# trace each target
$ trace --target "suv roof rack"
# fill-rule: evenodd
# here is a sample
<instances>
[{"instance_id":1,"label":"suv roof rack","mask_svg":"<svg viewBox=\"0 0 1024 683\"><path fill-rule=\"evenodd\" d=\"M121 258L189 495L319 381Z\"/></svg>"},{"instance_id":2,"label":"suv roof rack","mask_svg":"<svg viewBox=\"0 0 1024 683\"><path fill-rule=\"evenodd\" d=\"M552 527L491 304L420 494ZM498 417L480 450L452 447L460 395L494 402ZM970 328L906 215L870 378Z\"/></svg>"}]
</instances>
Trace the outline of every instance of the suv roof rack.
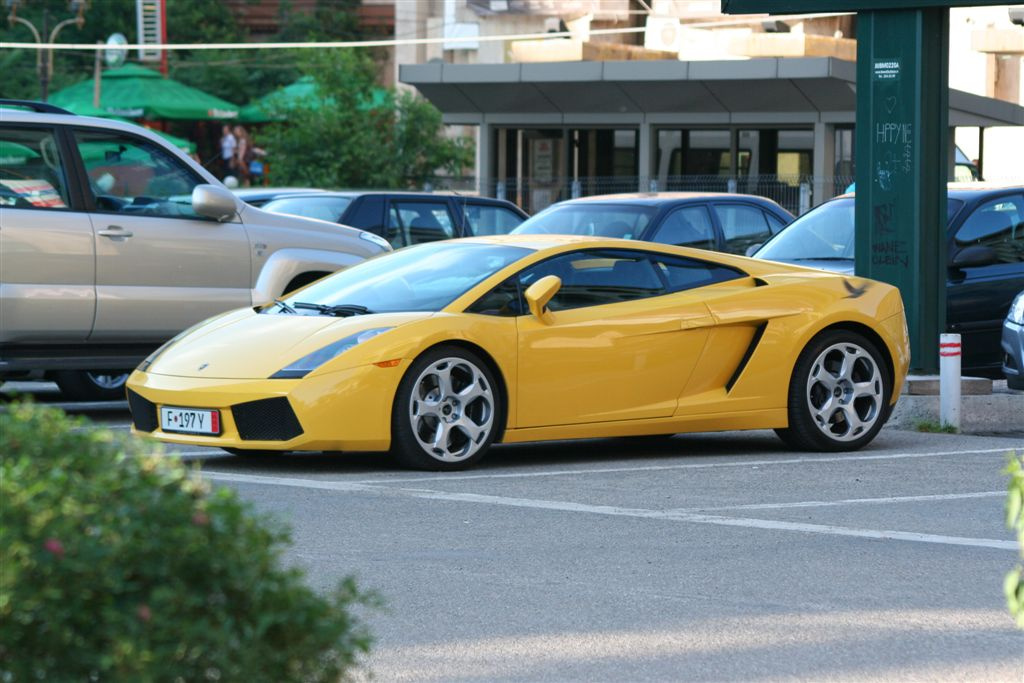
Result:
<instances>
[{"instance_id":1,"label":"suv roof rack","mask_svg":"<svg viewBox=\"0 0 1024 683\"><path fill-rule=\"evenodd\" d=\"M37 113L45 113L69 115L74 115L74 113L58 106L43 102L28 100L6 99L0 99L0 107L22 107Z\"/></svg>"}]
</instances>

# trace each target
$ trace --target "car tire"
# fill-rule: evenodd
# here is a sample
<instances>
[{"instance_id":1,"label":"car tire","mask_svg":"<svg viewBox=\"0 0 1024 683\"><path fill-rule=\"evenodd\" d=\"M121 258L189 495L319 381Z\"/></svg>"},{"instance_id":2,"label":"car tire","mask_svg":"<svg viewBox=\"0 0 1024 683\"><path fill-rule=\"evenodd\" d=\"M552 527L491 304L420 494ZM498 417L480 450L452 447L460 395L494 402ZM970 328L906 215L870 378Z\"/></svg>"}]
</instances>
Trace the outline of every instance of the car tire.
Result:
<instances>
[{"instance_id":1,"label":"car tire","mask_svg":"<svg viewBox=\"0 0 1024 683\"><path fill-rule=\"evenodd\" d=\"M442 346L431 350L416 359L405 374L396 393L392 414L392 455L404 466L416 469L436 471L454 471L470 467L482 458L500 430L505 412L499 387L488 365L475 354L460 347Z\"/></svg>"},{"instance_id":2,"label":"car tire","mask_svg":"<svg viewBox=\"0 0 1024 683\"><path fill-rule=\"evenodd\" d=\"M882 354L872 342L862 335L848 330L829 330L815 337L802 351L795 365L788 392L788 428L774 430L787 445L800 450L827 452L853 451L872 441L889 417L892 382Z\"/></svg>"},{"instance_id":3,"label":"car tire","mask_svg":"<svg viewBox=\"0 0 1024 683\"><path fill-rule=\"evenodd\" d=\"M65 398L75 401L103 401L126 400L126 390L125 386L130 373L119 370L98 370L94 371L60 371L53 373L53 377Z\"/></svg>"}]
</instances>

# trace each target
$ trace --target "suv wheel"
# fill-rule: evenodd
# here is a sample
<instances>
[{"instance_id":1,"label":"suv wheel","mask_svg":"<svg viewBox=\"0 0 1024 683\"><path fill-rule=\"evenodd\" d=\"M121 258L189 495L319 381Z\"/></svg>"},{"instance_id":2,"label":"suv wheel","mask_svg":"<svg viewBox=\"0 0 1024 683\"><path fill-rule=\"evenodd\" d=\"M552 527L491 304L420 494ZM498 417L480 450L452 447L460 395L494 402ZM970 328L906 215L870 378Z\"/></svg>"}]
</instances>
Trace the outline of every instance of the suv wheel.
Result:
<instances>
[{"instance_id":1,"label":"suv wheel","mask_svg":"<svg viewBox=\"0 0 1024 683\"><path fill-rule=\"evenodd\" d=\"M129 374L119 370L96 370L94 371L60 371L53 373L53 378L66 398L77 401L102 401L125 400L125 387Z\"/></svg>"}]
</instances>

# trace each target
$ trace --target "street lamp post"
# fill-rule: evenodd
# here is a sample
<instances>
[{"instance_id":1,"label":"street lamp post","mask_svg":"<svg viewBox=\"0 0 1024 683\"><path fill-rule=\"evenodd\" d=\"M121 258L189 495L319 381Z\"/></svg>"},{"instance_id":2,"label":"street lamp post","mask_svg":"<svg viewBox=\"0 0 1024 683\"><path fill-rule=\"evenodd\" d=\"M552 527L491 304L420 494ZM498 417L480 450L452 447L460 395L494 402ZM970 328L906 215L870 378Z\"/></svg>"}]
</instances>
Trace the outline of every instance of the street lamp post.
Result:
<instances>
[{"instance_id":1,"label":"street lamp post","mask_svg":"<svg viewBox=\"0 0 1024 683\"><path fill-rule=\"evenodd\" d=\"M40 48L37 52L37 71L39 75L41 91L41 100L45 102L48 98L49 85L54 66L54 59L53 50ZM42 35L33 23L17 15L18 8L23 0L5 0L9 13L7 19L11 28L16 24L22 24L28 27L37 43L43 44L42 36L48 29L48 11L44 10ZM47 43L54 43L61 30L68 25L75 24L80 31L85 22L84 13L87 7L87 0L69 0L68 8L75 16L60 22L50 31Z\"/></svg>"}]
</instances>

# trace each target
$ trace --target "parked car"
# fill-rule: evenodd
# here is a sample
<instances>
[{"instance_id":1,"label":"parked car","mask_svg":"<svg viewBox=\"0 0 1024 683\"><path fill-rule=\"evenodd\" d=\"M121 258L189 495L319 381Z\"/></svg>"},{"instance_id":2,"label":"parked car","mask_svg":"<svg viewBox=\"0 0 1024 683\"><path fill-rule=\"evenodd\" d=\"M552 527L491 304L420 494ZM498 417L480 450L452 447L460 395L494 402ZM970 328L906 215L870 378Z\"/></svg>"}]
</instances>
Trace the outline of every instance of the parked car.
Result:
<instances>
[{"instance_id":1,"label":"parked car","mask_svg":"<svg viewBox=\"0 0 1024 683\"><path fill-rule=\"evenodd\" d=\"M492 443L661 434L694 431L773 428L793 447L818 451L849 451L870 443L884 423L905 379L909 350L903 304L897 288L879 283L868 289L866 280L696 249L595 237L498 235L416 245L358 265L264 307L243 309L211 319L148 358L129 379L129 403L135 430L165 441L224 448L243 455L255 451L330 450L389 451L409 467L443 470L466 468L482 458ZM863 287L865 295L850 299L848 287Z\"/></svg>"},{"instance_id":2,"label":"parked car","mask_svg":"<svg viewBox=\"0 0 1024 683\"><path fill-rule=\"evenodd\" d=\"M4 109L0 127L0 312L0 379L51 377L69 397L79 399L123 398L125 375L159 345L196 322L229 309L264 303L311 281L389 250L387 242L370 233L262 211L243 203L199 165L151 131L128 123L74 115L49 105L29 103L31 111Z\"/></svg>"},{"instance_id":3,"label":"parked car","mask_svg":"<svg viewBox=\"0 0 1024 683\"><path fill-rule=\"evenodd\" d=\"M761 243L780 231L793 220L793 215L771 200L759 196L721 193L673 192L599 195L560 202L535 215L514 230L512 234L575 234L640 240L742 254L753 244Z\"/></svg>"},{"instance_id":4,"label":"parked car","mask_svg":"<svg viewBox=\"0 0 1024 683\"><path fill-rule=\"evenodd\" d=\"M1013 389L1024 390L1024 289L1015 298L1011 305L1003 326L1002 335L1002 348L1004 352L1002 370L1007 380L1008 386Z\"/></svg>"},{"instance_id":5,"label":"parked car","mask_svg":"<svg viewBox=\"0 0 1024 683\"><path fill-rule=\"evenodd\" d=\"M420 243L467 236L506 234L521 224L529 216L511 202L483 197L441 193L366 191L338 191L280 197L264 205L264 210L321 219L369 231L386 238L395 248Z\"/></svg>"},{"instance_id":6,"label":"parked car","mask_svg":"<svg viewBox=\"0 0 1024 683\"><path fill-rule=\"evenodd\" d=\"M312 188L270 187L248 187L231 189L237 197L251 206L262 207L267 203L280 197L284 197L299 194L306 194L322 192L323 190Z\"/></svg>"},{"instance_id":7,"label":"parked car","mask_svg":"<svg viewBox=\"0 0 1024 683\"><path fill-rule=\"evenodd\" d=\"M1024 286L1024 188L950 184L948 192L947 215L947 245L949 260L947 287L947 330L962 335L962 369L967 374L1001 379L1002 353L1000 339L1003 323L1014 297ZM854 272L854 195L844 195L822 204L798 219L753 254L756 258L793 263L845 273Z\"/></svg>"}]
</instances>

